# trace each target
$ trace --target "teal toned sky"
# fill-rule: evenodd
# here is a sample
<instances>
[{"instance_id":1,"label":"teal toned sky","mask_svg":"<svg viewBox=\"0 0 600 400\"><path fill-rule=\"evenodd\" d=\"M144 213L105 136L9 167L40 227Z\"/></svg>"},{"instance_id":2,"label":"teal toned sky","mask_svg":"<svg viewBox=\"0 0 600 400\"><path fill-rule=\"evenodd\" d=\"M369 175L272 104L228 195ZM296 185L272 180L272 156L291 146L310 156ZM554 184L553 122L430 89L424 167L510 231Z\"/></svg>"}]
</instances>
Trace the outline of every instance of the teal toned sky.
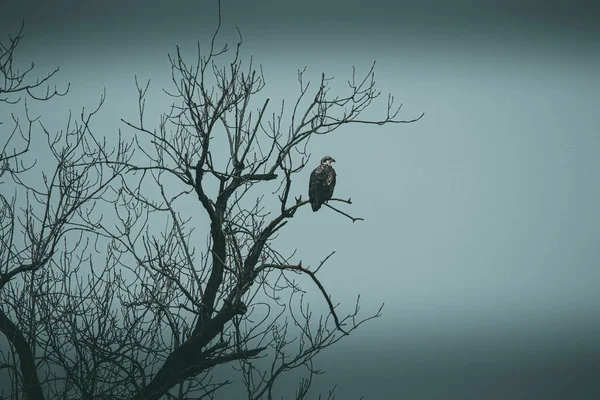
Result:
<instances>
[{"instance_id":1,"label":"teal toned sky","mask_svg":"<svg viewBox=\"0 0 600 400\"><path fill-rule=\"evenodd\" d=\"M335 76L341 91L354 66L363 74L376 59L376 81L384 96L390 91L403 106L400 117L408 119L427 114L416 124L379 127L352 125L311 141L312 163L326 154L335 157L338 176L336 195L354 200L343 209L366 220L354 224L329 209L314 214L306 207L289 225L278 241L285 250L297 248L304 263L316 264L332 250L338 251L321 272L321 280L348 311L360 292L365 312L373 311L385 301L384 315L319 358L327 372L317 383L325 388L338 381L341 397L429 399L472 398L501 399L596 398L600 391L592 379L600 373L600 156L600 29L594 26L594 7L566 1L550 7L544 2L503 2L501 7L488 2L418 2L351 1L261 2L223 1L223 38L235 40L237 25L244 36L243 53L262 65L267 83L264 95L271 97L275 112L283 99L291 104L298 94L297 69L307 67L307 75L315 81L322 72ZM133 76L152 80L148 115L159 115L170 102L160 91L171 83L167 55L177 43L192 57L196 39L205 45L215 25L216 5L209 0L179 7L178 2L64 1L59 9L43 2L24 1L0 12L0 35L15 32L24 17L26 38L18 55L22 61L35 61L40 72L60 65L57 83L71 82L71 95L37 109L48 126L59 129L69 109L94 106L105 87L108 99L93 127L113 138L119 128L129 135L119 118L135 120L136 96ZM375 118L385 111L384 97L365 115ZM306 194L304 181L293 194ZM308 182L308 169L300 178ZM315 307L324 307L316 296Z\"/></svg>"}]
</instances>

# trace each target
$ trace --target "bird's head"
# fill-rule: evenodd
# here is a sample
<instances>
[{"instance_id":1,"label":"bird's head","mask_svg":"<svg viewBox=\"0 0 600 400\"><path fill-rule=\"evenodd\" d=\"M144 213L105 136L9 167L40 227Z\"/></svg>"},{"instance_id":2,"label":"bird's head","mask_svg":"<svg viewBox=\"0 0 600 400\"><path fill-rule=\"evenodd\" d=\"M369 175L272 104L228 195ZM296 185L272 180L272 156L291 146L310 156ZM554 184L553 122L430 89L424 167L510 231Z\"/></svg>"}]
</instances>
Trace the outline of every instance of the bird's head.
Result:
<instances>
[{"instance_id":1,"label":"bird's head","mask_svg":"<svg viewBox=\"0 0 600 400\"><path fill-rule=\"evenodd\" d=\"M336 162L335 161L332 157L328 156L322 157L321 164L324 164L331 165L332 162Z\"/></svg>"}]
</instances>

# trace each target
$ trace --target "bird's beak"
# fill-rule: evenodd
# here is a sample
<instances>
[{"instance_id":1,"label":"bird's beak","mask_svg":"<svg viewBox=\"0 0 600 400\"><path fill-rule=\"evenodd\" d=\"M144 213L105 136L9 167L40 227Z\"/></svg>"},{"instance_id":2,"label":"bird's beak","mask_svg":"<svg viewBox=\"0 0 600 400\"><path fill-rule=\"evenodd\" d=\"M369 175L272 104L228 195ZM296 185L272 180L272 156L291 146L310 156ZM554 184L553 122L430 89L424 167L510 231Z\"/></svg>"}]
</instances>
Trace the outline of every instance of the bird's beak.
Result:
<instances>
[{"instance_id":1,"label":"bird's beak","mask_svg":"<svg viewBox=\"0 0 600 400\"><path fill-rule=\"evenodd\" d=\"M330 161L334 162L337 160L333 159Z\"/></svg>"}]
</instances>

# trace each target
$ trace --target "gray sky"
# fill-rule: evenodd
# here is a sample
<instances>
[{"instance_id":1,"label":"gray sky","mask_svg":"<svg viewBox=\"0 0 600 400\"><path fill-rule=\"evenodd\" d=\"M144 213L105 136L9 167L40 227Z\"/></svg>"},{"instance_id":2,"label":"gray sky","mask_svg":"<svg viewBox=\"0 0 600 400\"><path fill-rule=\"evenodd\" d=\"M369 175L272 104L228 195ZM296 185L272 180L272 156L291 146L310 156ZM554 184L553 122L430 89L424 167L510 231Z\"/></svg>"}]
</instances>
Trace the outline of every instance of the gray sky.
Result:
<instances>
[{"instance_id":1,"label":"gray sky","mask_svg":"<svg viewBox=\"0 0 600 400\"><path fill-rule=\"evenodd\" d=\"M443 1L310 1L299 2L223 1L224 37L236 38L235 25L243 32L245 53L264 66L267 93L277 105L283 98L291 103L297 94L296 70L305 66L313 81L323 72L337 77L342 88L354 65L364 73L375 59L378 87L404 104L402 116L408 119L427 113L417 124L380 127L350 126L311 142L314 161L327 153L337 159L337 196L352 198L354 205L344 208L367 221L354 224L327 209L315 214L305 210L289 224L287 234L279 241L284 248L298 248L305 263L317 263L332 250L338 250L321 275L333 298L350 311L356 294L361 293L366 312L385 302L384 315L320 357L326 373L318 382L325 388L337 381L342 397L429 399L470 398L596 398L600 391L591 381L600 371L600 210L599 164L600 134L600 40L596 9L584 2ZM106 87L108 100L96 122L96 130L113 136L121 125L118 118L135 119L136 96L133 75L151 79L155 100L149 109L158 113L166 103L160 89L169 85L170 71L166 55L177 45L192 50L197 39L205 44L215 25L216 5L211 1L186 2L130 1L64 1L58 6L45 2L24 1L10 6L0 14L1 35L14 31L25 17L27 35L19 58L36 62L41 71L60 66L59 82L72 82L71 95L39 110L47 123L60 127L68 108L92 107ZM374 105L369 116L386 111L384 101Z\"/></svg>"}]
</instances>

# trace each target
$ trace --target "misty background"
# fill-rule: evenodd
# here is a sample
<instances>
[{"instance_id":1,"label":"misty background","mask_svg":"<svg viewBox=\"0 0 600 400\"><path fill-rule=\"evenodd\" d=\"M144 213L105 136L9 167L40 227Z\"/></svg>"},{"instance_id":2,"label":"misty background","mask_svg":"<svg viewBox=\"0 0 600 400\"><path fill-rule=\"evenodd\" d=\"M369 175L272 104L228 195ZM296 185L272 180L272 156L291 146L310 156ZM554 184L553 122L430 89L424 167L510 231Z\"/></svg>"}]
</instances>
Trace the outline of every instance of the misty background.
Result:
<instances>
[{"instance_id":1,"label":"misty background","mask_svg":"<svg viewBox=\"0 0 600 400\"><path fill-rule=\"evenodd\" d=\"M355 65L360 77L376 59L376 82L383 95L365 114L365 118L384 116L387 92L404 104L399 118L410 119L426 114L418 123L380 127L352 125L310 141L313 165L324 155L333 155L338 178L336 197L352 198L353 204L342 209L366 220L355 224L326 208L316 214L304 209L291 221L279 243L286 250L297 248L303 263L315 265L333 250L337 252L319 273L334 302L341 302L341 311L351 311L358 293L366 316L385 302L383 315L319 356L317 367L327 370L314 384L323 393L336 383L338 398L395 399L595 399L600 397L600 186L598 179L600 140L600 42L599 13L590 2L394 1L222 1L222 42L236 43L238 26L243 36L242 56L262 66L267 85L262 95L271 97L271 112L277 112L283 98L289 107L298 96L297 70L307 67L307 76L315 85L322 72L337 78L333 87L343 91ZM107 101L92 125L96 135L134 134L119 119L136 120L137 104L134 76L151 82L146 115L156 122L171 102L160 89L170 87L170 67L167 57L179 45L187 59L194 60L196 41L206 46L217 24L217 1L29 1L1 1L0 34L16 33L24 18L26 35L15 56L23 63L34 61L40 77L59 65L60 71L53 81L59 86L71 83L69 96L30 106L51 130L63 128L70 108L77 115L82 107L93 108L106 88ZM310 167L297 184L294 195L305 194ZM321 297L312 298L315 309L327 312ZM231 387L222 398L241 396ZM297 384L293 376L282 384Z\"/></svg>"}]
</instances>

